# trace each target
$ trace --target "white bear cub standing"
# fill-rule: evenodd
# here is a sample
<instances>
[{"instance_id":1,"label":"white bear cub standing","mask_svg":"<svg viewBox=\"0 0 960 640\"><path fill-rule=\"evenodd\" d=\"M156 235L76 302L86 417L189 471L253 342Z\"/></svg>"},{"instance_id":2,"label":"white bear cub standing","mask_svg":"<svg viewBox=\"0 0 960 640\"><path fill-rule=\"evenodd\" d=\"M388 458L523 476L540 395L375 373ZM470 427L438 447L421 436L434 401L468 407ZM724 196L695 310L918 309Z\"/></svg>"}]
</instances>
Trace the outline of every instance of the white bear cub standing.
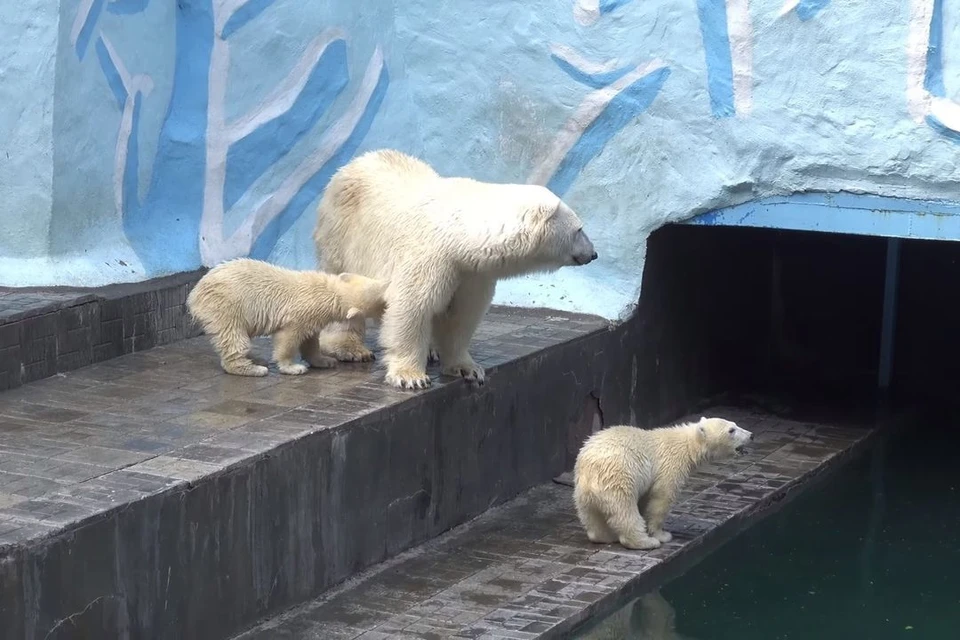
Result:
<instances>
[{"instance_id":1,"label":"white bear cub standing","mask_svg":"<svg viewBox=\"0 0 960 640\"><path fill-rule=\"evenodd\" d=\"M485 373L468 352L470 341L493 298L497 279L591 263L598 256L576 213L543 186L486 183L464 178L443 178L422 161L397 151L382 150L366 153L342 167L332 178L319 205L314 239L321 268L327 271L349 271L388 281L387 303L379 338L386 350L386 382L401 388L421 389L431 385L425 367L434 347L445 372L483 384ZM364 323L353 322L321 334L321 351L342 361L370 360L373 354L363 345Z\"/></svg>"},{"instance_id":2,"label":"white bear cub standing","mask_svg":"<svg viewBox=\"0 0 960 640\"><path fill-rule=\"evenodd\" d=\"M632 549L655 549L673 537L662 528L665 518L690 474L702 463L739 454L754 435L730 421L718 418L701 418L698 422L648 430L627 426L616 426L603 429L587 439L579 453L574 468L574 498L578 515L591 542L606 543L618 541L622 546Z\"/></svg>"},{"instance_id":3,"label":"white bear cub standing","mask_svg":"<svg viewBox=\"0 0 960 640\"><path fill-rule=\"evenodd\" d=\"M187 300L188 309L212 340L224 370L230 374L248 376L266 376L268 368L253 362L249 355L252 337L273 335L274 358L281 373L295 375L306 373L308 366L295 362L298 351L313 368L335 367L336 361L321 354L318 348L318 334L323 327L334 321L377 316L383 314L385 283L348 272L337 275L312 271L296 271L249 259L237 259L220 264L209 271L192 290Z\"/></svg>"}]
</instances>

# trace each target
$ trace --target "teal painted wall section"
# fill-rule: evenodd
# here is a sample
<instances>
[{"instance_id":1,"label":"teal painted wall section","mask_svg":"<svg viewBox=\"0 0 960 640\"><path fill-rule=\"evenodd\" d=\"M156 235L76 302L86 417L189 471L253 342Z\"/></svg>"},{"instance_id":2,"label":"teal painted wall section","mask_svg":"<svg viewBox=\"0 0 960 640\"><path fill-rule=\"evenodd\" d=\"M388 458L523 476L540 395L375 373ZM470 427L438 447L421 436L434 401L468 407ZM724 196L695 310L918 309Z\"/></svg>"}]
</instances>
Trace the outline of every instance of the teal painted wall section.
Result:
<instances>
[{"instance_id":1,"label":"teal painted wall section","mask_svg":"<svg viewBox=\"0 0 960 640\"><path fill-rule=\"evenodd\" d=\"M4 205L0 212L0 280L18 280L22 275L9 275L18 270L15 263L23 262L25 269L43 269L47 253L46 236L52 217L54 91L59 0L26 0L0 3L0 192Z\"/></svg>"},{"instance_id":2,"label":"teal painted wall section","mask_svg":"<svg viewBox=\"0 0 960 640\"><path fill-rule=\"evenodd\" d=\"M444 174L547 185L579 212L602 258L588 267L502 282L495 301L623 316L638 299L647 235L664 223L739 224L899 235L925 229L918 217L938 209L937 237L960 240L960 226L953 223L960 197L960 5L942 0L878 0L854 3L806 0L536 0L517 2L332 0L29 0L0 8L0 129L5 155L0 187L6 206L0 218L0 285L87 285L138 280L247 255L302 269L315 267L311 236L317 202L332 172L360 152L390 146L424 158ZM843 200L845 193L884 199L881 205Z\"/></svg>"}]
</instances>

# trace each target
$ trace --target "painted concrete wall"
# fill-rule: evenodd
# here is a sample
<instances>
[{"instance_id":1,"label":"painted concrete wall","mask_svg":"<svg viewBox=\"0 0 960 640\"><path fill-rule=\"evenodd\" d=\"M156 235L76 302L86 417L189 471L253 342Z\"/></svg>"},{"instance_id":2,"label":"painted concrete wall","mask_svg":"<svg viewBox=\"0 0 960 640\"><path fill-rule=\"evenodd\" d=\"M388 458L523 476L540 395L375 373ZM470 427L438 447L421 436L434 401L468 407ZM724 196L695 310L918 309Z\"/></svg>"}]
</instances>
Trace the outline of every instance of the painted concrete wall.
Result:
<instances>
[{"instance_id":1,"label":"painted concrete wall","mask_svg":"<svg viewBox=\"0 0 960 640\"><path fill-rule=\"evenodd\" d=\"M302 269L315 266L310 237L318 198L334 170L363 150L391 146L420 156L443 172L487 180L545 183L580 212L602 258L591 266L502 284L496 301L620 315L638 299L647 233L664 223L723 208L700 224L735 224L734 207L755 200L782 203L765 209L767 226L815 215L808 227L844 230L868 204L795 208L791 194L813 191L876 194L896 210L905 198L929 201L902 205L954 215L960 196L960 4L954 0L752 0L529 0L525 2L334 0L59 0L29 0L0 8L0 138L8 155L0 179L6 206L0 220L0 285L91 285L142 279L246 254Z\"/></svg>"}]
</instances>

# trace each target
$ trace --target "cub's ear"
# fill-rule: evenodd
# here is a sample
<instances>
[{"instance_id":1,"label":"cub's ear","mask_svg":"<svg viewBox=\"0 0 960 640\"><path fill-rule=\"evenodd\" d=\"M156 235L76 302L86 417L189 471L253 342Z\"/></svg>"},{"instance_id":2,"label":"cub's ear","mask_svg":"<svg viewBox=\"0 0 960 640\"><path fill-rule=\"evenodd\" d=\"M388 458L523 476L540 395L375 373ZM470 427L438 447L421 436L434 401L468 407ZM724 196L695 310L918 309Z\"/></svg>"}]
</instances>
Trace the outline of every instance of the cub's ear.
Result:
<instances>
[{"instance_id":1,"label":"cub's ear","mask_svg":"<svg viewBox=\"0 0 960 640\"><path fill-rule=\"evenodd\" d=\"M347 312L346 319L350 320L362 314L361 310L355 307L351 307Z\"/></svg>"},{"instance_id":2,"label":"cub's ear","mask_svg":"<svg viewBox=\"0 0 960 640\"><path fill-rule=\"evenodd\" d=\"M338 277L340 281L348 283L352 280L352 275L353 274L344 272L345 273L339 273Z\"/></svg>"}]
</instances>

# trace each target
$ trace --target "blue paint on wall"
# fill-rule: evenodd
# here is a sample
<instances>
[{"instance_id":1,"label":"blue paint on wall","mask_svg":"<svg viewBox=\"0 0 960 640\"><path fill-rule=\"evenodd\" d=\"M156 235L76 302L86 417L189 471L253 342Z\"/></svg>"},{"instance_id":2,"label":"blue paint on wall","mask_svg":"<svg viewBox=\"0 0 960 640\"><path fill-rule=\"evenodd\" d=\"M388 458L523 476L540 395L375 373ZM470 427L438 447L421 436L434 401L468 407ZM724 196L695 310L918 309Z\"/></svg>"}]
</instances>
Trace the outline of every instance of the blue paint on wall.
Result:
<instances>
[{"instance_id":1,"label":"blue paint on wall","mask_svg":"<svg viewBox=\"0 0 960 640\"><path fill-rule=\"evenodd\" d=\"M149 273L193 270L200 262L199 235L204 189L209 63L213 45L214 31L212 0L178 0L176 12L176 36L177 42L173 88L167 112L160 134L149 190L142 204L138 205L134 194L126 194L124 199L131 205L124 213L124 230L131 243ZM137 145L137 137L131 136L132 145ZM136 150L128 148L128 155Z\"/></svg>"},{"instance_id":2,"label":"blue paint on wall","mask_svg":"<svg viewBox=\"0 0 960 640\"><path fill-rule=\"evenodd\" d=\"M111 59L102 38L99 38L95 47L97 56L100 66L117 101L118 107L122 112L124 108L128 95L118 70Z\"/></svg>"},{"instance_id":3,"label":"blue paint on wall","mask_svg":"<svg viewBox=\"0 0 960 640\"><path fill-rule=\"evenodd\" d=\"M129 15L144 12L148 6L150 0L113 0L107 7L107 11L114 14L123 15Z\"/></svg>"},{"instance_id":4,"label":"blue paint on wall","mask_svg":"<svg viewBox=\"0 0 960 640\"><path fill-rule=\"evenodd\" d=\"M943 75L943 21L942 0L934 0L930 29L928 48L926 59L926 72L924 80L924 87L932 95L938 97L945 97L946 93Z\"/></svg>"},{"instance_id":5,"label":"blue paint on wall","mask_svg":"<svg viewBox=\"0 0 960 640\"><path fill-rule=\"evenodd\" d=\"M276 0L250 0L249 2L238 9L227 21L223 28L222 37L227 38L259 15L273 4Z\"/></svg>"},{"instance_id":6,"label":"blue paint on wall","mask_svg":"<svg viewBox=\"0 0 960 640\"><path fill-rule=\"evenodd\" d=\"M669 68L661 68L635 81L609 102L602 113L597 117L563 159L547 185L550 190L562 197L590 161L599 155L611 138L650 106L661 90L670 73Z\"/></svg>"},{"instance_id":7,"label":"blue paint on wall","mask_svg":"<svg viewBox=\"0 0 960 640\"><path fill-rule=\"evenodd\" d=\"M122 211L130 211L139 204L139 129L143 96L141 92L137 91L134 96L134 105L132 117L132 127L130 137L128 141L122 200Z\"/></svg>"},{"instance_id":8,"label":"blue paint on wall","mask_svg":"<svg viewBox=\"0 0 960 640\"><path fill-rule=\"evenodd\" d=\"M551 59L566 73L572 78L578 82L596 89L602 88L616 81L630 71L631 67L627 66L604 73L598 74L588 74L578 69L565 60L551 53Z\"/></svg>"},{"instance_id":9,"label":"blue paint on wall","mask_svg":"<svg viewBox=\"0 0 960 640\"><path fill-rule=\"evenodd\" d=\"M83 60L93 34L94 29L101 14L105 0L94 0L78 35L76 46L76 54L80 60Z\"/></svg>"},{"instance_id":10,"label":"blue paint on wall","mask_svg":"<svg viewBox=\"0 0 960 640\"><path fill-rule=\"evenodd\" d=\"M712 113L717 118L735 115L732 61L727 23L727 10L725 0L697 0L698 11L707 69L707 81Z\"/></svg>"},{"instance_id":11,"label":"blue paint on wall","mask_svg":"<svg viewBox=\"0 0 960 640\"><path fill-rule=\"evenodd\" d=\"M307 181L282 212L270 222L256 240L250 252L250 257L266 260L272 252L278 241L292 226L304 212L308 206L318 198L337 169L345 164L353 157L369 130L382 104L390 82L388 71L384 66L367 106L357 125L344 144L334 155L311 179Z\"/></svg>"},{"instance_id":12,"label":"blue paint on wall","mask_svg":"<svg viewBox=\"0 0 960 640\"><path fill-rule=\"evenodd\" d=\"M933 96L941 98L946 97L946 91L943 72L943 51L944 47L943 30L943 0L934 0L933 9L931 17L930 31L926 61L926 71L924 81L924 88ZM939 119L929 114L924 121L940 135L954 142L960 143L960 133L946 126Z\"/></svg>"},{"instance_id":13,"label":"blue paint on wall","mask_svg":"<svg viewBox=\"0 0 960 640\"><path fill-rule=\"evenodd\" d=\"M954 142L960 143L960 133L946 126L939 119L929 114L925 119L926 123L939 134L949 139Z\"/></svg>"},{"instance_id":14,"label":"blue paint on wall","mask_svg":"<svg viewBox=\"0 0 960 640\"><path fill-rule=\"evenodd\" d=\"M800 0L800 1L796 9L797 16L803 21L807 21L813 18L825 8L830 2L830 0Z\"/></svg>"},{"instance_id":15,"label":"blue paint on wall","mask_svg":"<svg viewBox=\"0 0 960 640\"><path fill-rule=\"evenodd\" d=\"M686 224L702 226L739 226L893 237L948 240L960 241L960 205L941 201L916 200L839 192L841 193L805 193L782 197L769 197L709 212L687 220Z\"/></svg>"},{"instance_id":16,"label":"blue paint on wall","mask_svg":"<svg viewBox=\"0 0 960 640\"><path fill-rule=\"evenodd\" d=\"M233 145L228 151L224 195L224 209L230 209L258 178L269 168L288 153L319 120L349 83L346 41L339 39L330 43L311 72L307 82L289 110L267 122Z\"/></svg>"},{"instance_id":17,"label":"blue paint on wall","mask_svg":"<svg viewBox=\"0 0 960 640\"><path fill-rule=\"evenodd\" d=\"M600 0L599 5L599 11L601 15L608 14L625 5L631 2L633 0Z\"/></svg>"}]
</instances>

